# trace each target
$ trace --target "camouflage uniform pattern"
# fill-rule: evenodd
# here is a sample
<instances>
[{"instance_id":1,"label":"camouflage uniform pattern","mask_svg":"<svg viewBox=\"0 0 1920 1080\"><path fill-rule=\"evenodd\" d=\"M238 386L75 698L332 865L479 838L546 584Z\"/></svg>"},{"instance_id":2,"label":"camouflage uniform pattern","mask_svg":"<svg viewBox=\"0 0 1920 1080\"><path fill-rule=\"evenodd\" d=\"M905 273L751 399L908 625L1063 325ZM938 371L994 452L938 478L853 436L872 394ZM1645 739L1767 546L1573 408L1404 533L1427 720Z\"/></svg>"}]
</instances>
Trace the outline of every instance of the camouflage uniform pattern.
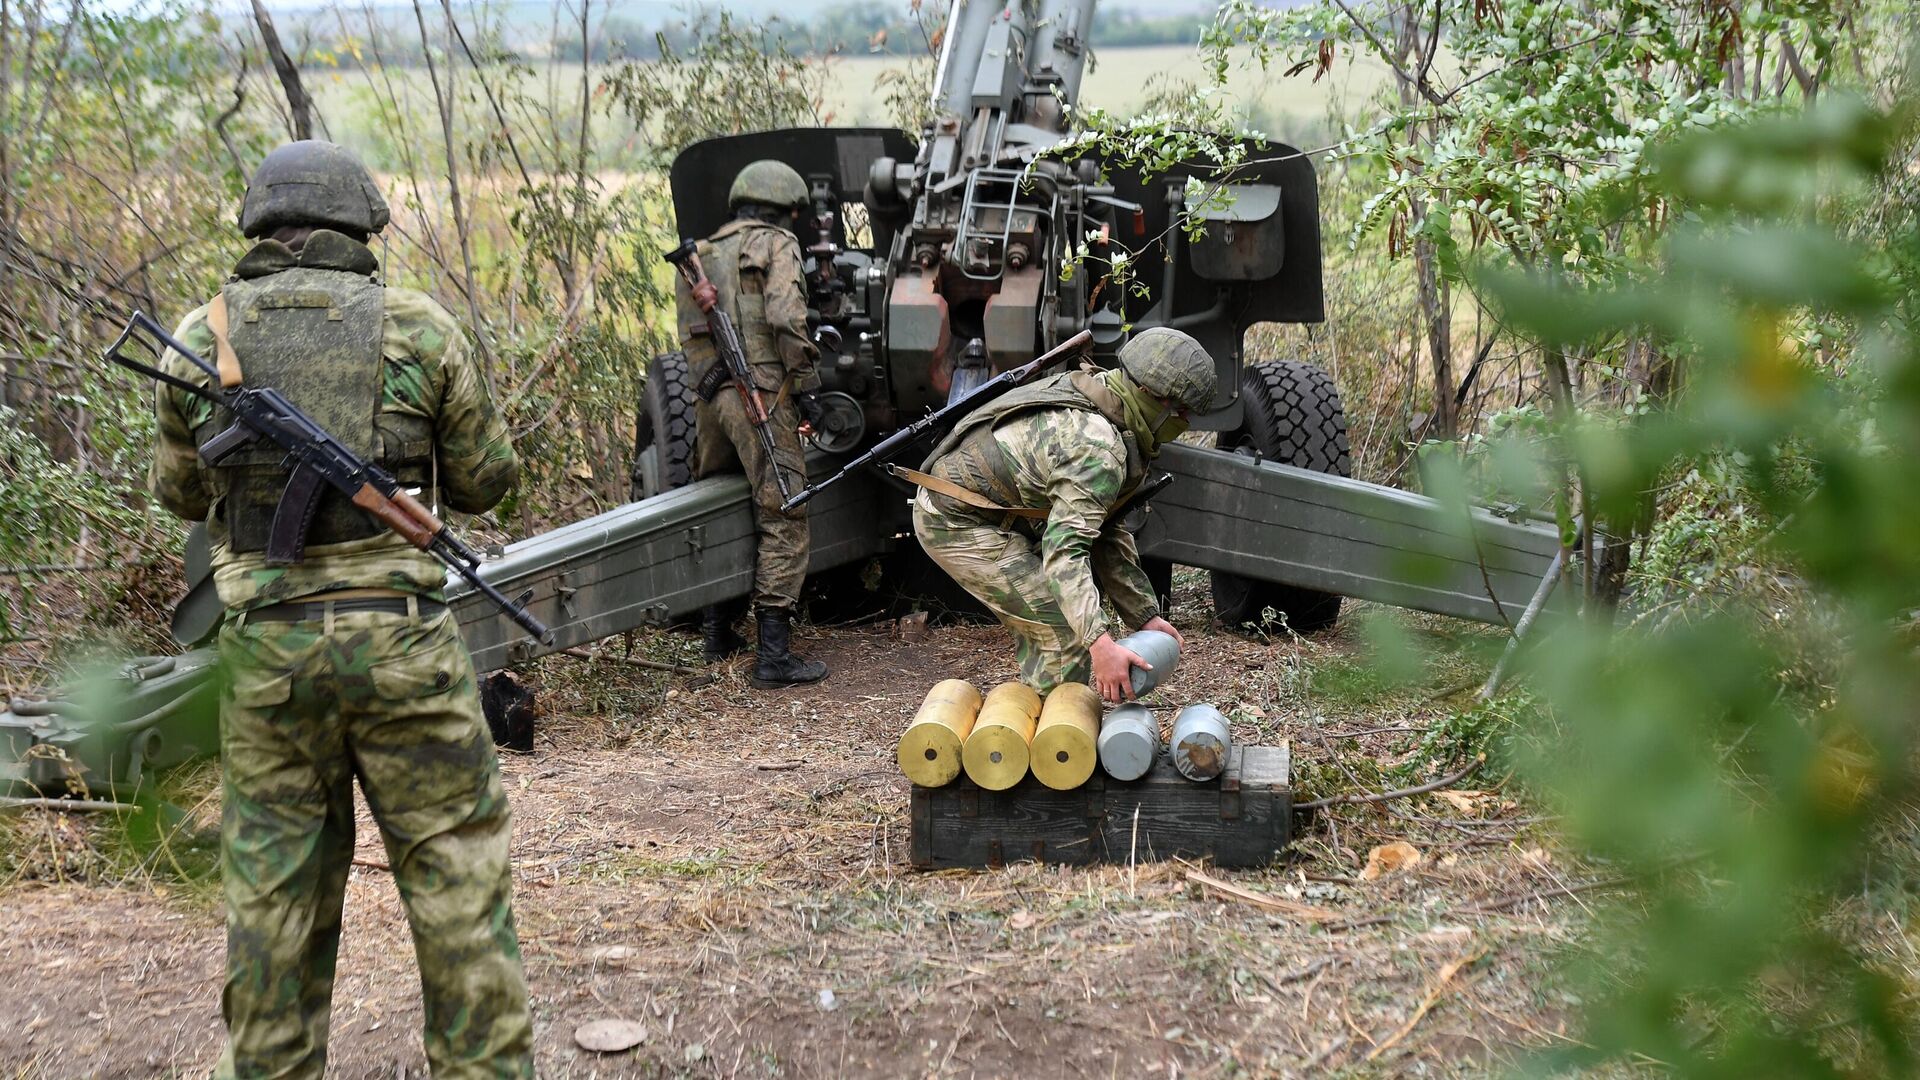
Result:
<instances>
[{"instance_id":1,"label":"camouflage uniform pattern","mask_svg":"<svg viewBox=\"0 0 1920 1080\"><path fill-rule=\"evenodd\" d=\"M493 747L480 708L471 661L452 617L444 612L427 622L401 613L343 612L318 622L249 620L247 611L337 588L387 588L426 600L440 599L446 576L441 564L392 535L308 548L303 563L278 567L233 549L220 511L228 478L200 463L193 431L213 418L214 406L162 386L157 400L158 440L149 486L162 505L188 520L208 519L216 586L229 615L218 642L230 689L222 698L223 880L228 912L228 976L222 999L230 1037L218 1076L321 1077L344 890L353 847L353 779L358 780L379 825L414 937L422 977L426 1048L435 1077L531 1077L531 1019L509 901L508 814ZM469 513L488 509L510 488L519 465L457 321L424 294L392 287L386 291L381 332L382 384L374 425L382 439L424 435L446 505ZM238 264L237 277L260 277L294 265L371 274L372 252L339 234L316 231L298 256L276 241L261 242ZM204 307L186 316L176 337L211 360L214 344ZM208 378L172 354L164 365L182 378Z\"/></svg>"},{"instance_id":2,"label":"camouflage uniform pattern","mask_svg":"<svg viewBox=\"0 0 1920 1080\"><path fill-rule=\"evenodd\" d=\"M738 392L729 384L712 401L696 403L695 477L700 478L731 471L744 471L753 487L757 541L754 600L757 607L790 610L797 605L809 558L809 537L804 509L790 515L779 509L783 500L771 470L776 463L794 489L805 482L804 457L793 394L819 388L814 363L817 352L808 335L805 285L798 243L792 232L745 217L728 223L700 245L700 259L719 294L718 305L734 319L755 383L772 412L772 431L779 461L770 464ZM677 294L681 342L695 383L718 358L704 330L705 315L694 302L689 286L681 279Z\"/></svg>"},{"instance_id":3,"label":"camouflage uniform pattern","mask_svg":"<svg viewBox=\"0 0 1920 1080\"><path fill-rule=\"evenodd\" d=\"M354 849L353 777L357 774L376 821L414 938L423 994L425 1047L434 1078L533 1077L531 1020L510 903L508 805L490 735L481 713L472 663L450 612L424 623L405 614L339 613L330 623L229 620L219 634L219 652L232 685L222 709L223 883L228 912L228 974L221 1001L230 1036L218 1077L320 1077L323 1073L344 891Z\"/></svg>"},{"instance_id":4,"label":"camouflage uniform pattern","mask_svg":"<svg viewBox=\"0 0 1920 1080\"><path fill-rule=\"evenodd\" d=\"M431 425L439 495L447 506L463 512L481 512L498 502L513 482L519 465L503 419L497 414L459 323L429 296L411 289L386 289L382 349L385 365L381 403L374 423L382 438L396 442L411 436L421 420ZM158 451L149 476L149 488L163 506L185 520L208 520L217 591L227 608L245 609L277 603L312 593L354 587L383 587L438 599L447 576L444 567L394 534L309 548L304 562L290 566L269 566L262 553L233 553L218 502L227 490L223 476L201 464L193 432L215 413L213 404L163 385L157 390ZM298 257L273 240L258 244L235 268L242 277L297 261L302 266L370 272L372 252L338 234L316 233ZM205 305L183 318L174 337L209 361L215 353ZM169 354L161 366L181 378L206 384L211 379L183 358ZM338 243L316 246L320 237L331 237Z\"/></svg>"},{"instance_id":5,"label":"camouflage uniform pattern","mask_svg":"<svg viewBox=\"0 0 1920 1080\"><path fill-rule=\"evenodd\" d=\"M1113 511L1141 484L1146 469L1100 381L1083 372L1055 376L1010 394L982 410L1002 417L969 418L929 459L925 470L987 496L1001 506L1047 508L1044 523L980 510L924 489L915 496L913 515L916 535L931 558L1015 634L1022 681L1042 694L1065 682L1085 682L1090 673L1089 648L1102 634L1136 628L1160 613L1155 592L1141 567L1132 535L1122 528ZM1113 626L1101 607L1104 593L1125 629Z\"/></svg>"}]
</instances>

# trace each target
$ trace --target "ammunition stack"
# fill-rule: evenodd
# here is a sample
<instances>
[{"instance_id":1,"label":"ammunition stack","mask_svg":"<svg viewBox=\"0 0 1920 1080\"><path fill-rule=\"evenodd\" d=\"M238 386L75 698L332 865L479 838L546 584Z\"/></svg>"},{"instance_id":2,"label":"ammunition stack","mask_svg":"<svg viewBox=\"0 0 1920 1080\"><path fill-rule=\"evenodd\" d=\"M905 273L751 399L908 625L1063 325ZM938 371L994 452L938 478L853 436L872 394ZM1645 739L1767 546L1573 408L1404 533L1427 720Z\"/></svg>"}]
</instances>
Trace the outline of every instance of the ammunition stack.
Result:
<instances>
[{"instance_id":1,"label":"ammunition stack","mask_svg":"<svg viewBox=\"0 0 1920 1080\"><path fill-rule=\"evenodd\" d=\"M1003 683L984 695L965 680L947 679L930 689L899 742L897 756L901 770L917 787L936 788L953 782L962 772L979 788L994 792L1009 791L1029 775L1053 791L1072 791L1089 782L1097 765L1115 781L1136 781L1151 772L1164 751L1179 775L1196 782L1216 780L1227 768L1233 747L1226 717L1211 704L1195 704L1178 711L1170 740L1162 741L1159 721L1145 705L1129 701L1104 714L1098 695L1086 684L1070 683L1056 687L1044 698L1018 681ZM1150 691L1172 674L1179 661L1179 645L1169 634L1143 630L1119 642L1148 660L1152 668L1134 668L1131 679L1136 696Z\"/></svg>"}]
</instances>

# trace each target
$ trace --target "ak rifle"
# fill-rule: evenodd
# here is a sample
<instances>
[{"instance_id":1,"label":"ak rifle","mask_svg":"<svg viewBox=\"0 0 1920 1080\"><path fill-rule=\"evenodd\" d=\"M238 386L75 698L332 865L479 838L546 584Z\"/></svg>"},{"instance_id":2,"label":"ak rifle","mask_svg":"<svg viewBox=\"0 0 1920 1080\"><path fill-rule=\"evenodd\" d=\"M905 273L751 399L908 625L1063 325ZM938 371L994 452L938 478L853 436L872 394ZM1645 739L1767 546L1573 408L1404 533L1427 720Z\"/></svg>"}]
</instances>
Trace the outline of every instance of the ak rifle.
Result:
<instances>
[{"instance_id":1,"label":"ak rifle","mask_svg":"<svg viewBox=\"0 0 1920 1080\"><path fill-rule=\"evenodd\" d=\"M324 488L331 487L372 517L464 579L542 644L552 644L553 634L541 621L479 576L480 557L381 467L360 457L332 436L277 390L270 387L245 387L236 376L230 384L215 366L178 341L144 312L136 311L104 357L111 362L229 410L236 422L202 446L199 454L210 467L262 438L284 451L291 476L275 510L267 553L270 562L297 562L303 555L305 532ZM213 379L207 387L176 376L124 353L135 344L159 361L171 349Z\"/></svg>"},{"instance_id":2,"label":"ak rifle","mask_svg":"<svg viewBox=\"0 0 1920 1080\"><path fill-rule=\"evenodd\" d=\"M1091 330L1083 330L1026 364L1002 372L959 399L898 430L848 462L833 475L794 494L783 503L782 511L790 512L862 467L887 465L927 434L956 422L969 413L1028 381L1060 360L1083 351L1092 343Z\"/></svg>"}]
</instances>

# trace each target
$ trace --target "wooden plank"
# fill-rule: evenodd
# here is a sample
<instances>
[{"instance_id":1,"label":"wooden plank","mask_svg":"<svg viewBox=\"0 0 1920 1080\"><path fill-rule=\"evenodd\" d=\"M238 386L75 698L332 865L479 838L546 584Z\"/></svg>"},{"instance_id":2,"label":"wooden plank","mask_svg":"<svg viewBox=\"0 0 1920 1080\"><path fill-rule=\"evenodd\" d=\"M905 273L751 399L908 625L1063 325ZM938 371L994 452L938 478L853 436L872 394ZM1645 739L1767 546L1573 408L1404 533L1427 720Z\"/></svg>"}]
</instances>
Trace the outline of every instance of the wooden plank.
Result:
<instances>
[{"instance_id":1,"label":"wooden plank","mask_svg":"<svg viewBox=\"0 0 1920 1080\"><path fill-rule=\"evenodd\" d=\"M1163 756L1147 776L1126 783L1098 773L1081 788L1065 792L1050 790L1030 776L1006 792L983 791L963 776L945 788L912 788L910 858L920 868L990 867L1027 859L1056 864L1145 861L1179 857L1212 859L1217 865L1231 867L1264 865L1277 856L1291 839L1291 807L1288 748L1284 746L1235 747L1227 772L1215 780L1197 783L1182 778Z\"/></svg>"}]
</instances>

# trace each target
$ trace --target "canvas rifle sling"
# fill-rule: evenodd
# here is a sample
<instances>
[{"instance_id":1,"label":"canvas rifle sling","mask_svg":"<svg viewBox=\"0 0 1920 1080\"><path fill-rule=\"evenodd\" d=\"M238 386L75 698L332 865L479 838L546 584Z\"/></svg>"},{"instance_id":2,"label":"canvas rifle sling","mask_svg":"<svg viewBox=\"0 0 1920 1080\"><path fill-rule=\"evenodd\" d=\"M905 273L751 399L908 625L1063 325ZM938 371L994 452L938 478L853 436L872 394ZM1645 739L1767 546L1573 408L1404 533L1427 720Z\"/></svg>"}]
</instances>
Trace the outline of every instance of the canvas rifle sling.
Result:
<instances>
[{"instance_id":1,"label":"canvas rifle sling","mask_svg":"<svg viewBox=\"0 0 1920 1080\"><path fill-rule=\"evenodd\" d=\"M1046 508L1001 506L981 494L940 477L918 470L890 463L887 468L891 474L934 492L981 510L1037 520L1046 519L1051 512Z\"/></svg>"}]
</instances>

